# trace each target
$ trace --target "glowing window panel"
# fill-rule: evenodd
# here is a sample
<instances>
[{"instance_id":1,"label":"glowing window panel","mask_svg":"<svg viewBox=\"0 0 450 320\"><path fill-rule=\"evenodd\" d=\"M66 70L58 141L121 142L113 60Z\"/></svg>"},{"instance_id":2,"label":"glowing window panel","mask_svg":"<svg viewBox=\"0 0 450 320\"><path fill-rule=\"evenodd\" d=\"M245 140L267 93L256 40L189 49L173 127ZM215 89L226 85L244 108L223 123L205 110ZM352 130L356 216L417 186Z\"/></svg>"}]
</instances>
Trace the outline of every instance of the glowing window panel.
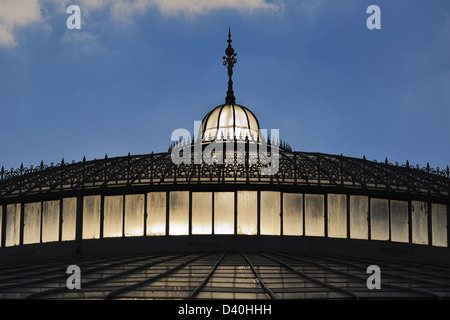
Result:
<instances>
[{"instance_id":1,"label":"glowing window panel","mask_svg":"<svg viewBox=\"0 0 450 320\"><path fill-rule=\"evenodd\" d=\"M148 213L147 222L147 235L166 235L166 192L152 192L147 194L147 215Z\"/></svg>"},{"instance_id":2,"label":"glowing window panel","mask_svg":"<svg viewBox=\"0 0 450 320\"><path fill-rule=\"evenodd\" d=\"M283 195L283 235L303 235L303 194L285 193Z\"/></svg>"},{"instance_id":3,"label":"glowing window panel","mask_svg":"<svg viewBox=\"0 0 450 320\"><path fill-rule=\"evenodd\" d=\"M53 242L59 240L59 232L60 210L60 201L58 200L56 201L47 201L43 202L42 223L42 242Z\"/></svg>"},{"instance_id":4,"label":"glowing window panel","mask_svg":"<svg viewBox=\"0 0 450 320\"><path fill-rule=\"evenodd\" d=\"M105 196L104 201L104 212L103 235L105 237L122 237L123 231L123 196Z\"/></svg>"},{"instance_id":5,"label":"glowing window panel","mask_svg":"<svg viewBox=\"0 0 450 320\"><path fill-rule=\"evenodd\" d=\"M389 201L385 199L371 199L370 204L371 202L371 239L376 240L389 240Z\"/></svg>"},{"instance_id":6,"label":"glowing window panel","mask_svg":"<svg viewBox=\"0 0 450 320\"><path fill-rule=\"evenodd\" d=\"M432 206L432 245L437 246L447 247L447 206L443 204L437 204L433 203Z\"/></svg>"},{"instance_id":7,"label":"glowing window panel","mask_svg":"<svg viewBox=\"0 0 450 320\"><path fill-rule=\"evenodd\" d=\"M237 191L237 233L244 235L257 235L257 191Z\"/></svg>"},{"instance_id":8,"label":"glowing window panel","mask_svg":"<svg viewBox=\"0 0 450 320\"><path fill-rule=\"evenodd\" d=\"M192 234L212 234L212 192L192 192Z\"/></svg>"},{"instance_id":9,"label":"glowing window panel","mask_svg":"<svg viewBox=\"0 0 450 320\"><path fill-rule=\"evenodd\" d=\"M26 203L24 206L24 234L23 243L26 244L39 243L41 235L41 202L37 202L35 203Z\"/></svg>"},{"instance_id":10,"label":"glowing window panel","mask_svg":"<svg viewBox=\"0 0 450 320\"><path fill-rule=\"evenodd\" d=\"M347 196L340 194L328 194L328 237L337 238L347 238Z\"/></svg>"},{"instance_id":11,"label":"glowing window panel","mask_svg":"<svg viewBox=\"0 0 450 320\"><path fill-rule=\"evenodd\" d=\"M5 246L15 246L20 244L20 224L21 206L20 202L15 204L11 204L7 205L6 214L6 233Z\"/></svg>"},{"instance_id":12,"label":"glowing window panel","mask_svg":"<svg viewBox=\"0 0 450 320\"><path fill-rule=\"evenodd\" d=\"M214 192L214 234L234 234L234 192Z\"/></svg>"},{"instance_id":13,"label":"glowing window panel","mask_svg":"<svg viewBox=\"0 0 450 320\"><path fill-rule=\"evenodd\" d=\"M135 195L125 195L125 236L144 236L144 194L137 194Z\"/></svg>"},{"instance_id":14,"label":"glowing window panel","mask_svg":"<svg viewBox=\"0 0 450 320\"><path fill-rule=\"evenodd\" d=\"M305 235L310 236L325 236L324 215L324 196L320 195L306 194L305 197Z\"/></svg>"},{"instance_id":15,"label":"glowing window panel","mask_svg":"<svg viewBox=\"0 0 450 320\"><path fill-rule=\"evenodd\" d=\"M415 244L428 244L428 206L427 202L412 201L411 206L412 228L412 242Z\"/></svg>"},{"instance_id":16,"label":"glowing window panel","mask_svg":"<svg viewBox=\"0 0 450 320\"><path fill-rule=\"evenodd\" d=\"M101 200L100 196L85 196L83 199L83 222L82 239L98 239L100 236L100 210Z\"/></svg>"},{"instance_id":17,"label":"glowing window panel","mask_svg":"<svg viewBox=\"0 0 450 320\"><path fill-rule=\"evenodd\" d=\"M350 237L353 239L368 239L368 208L369 210L368 201L368 197L364 196L355 196L351 195L350 198Z\"/></svg>"},{"instance_id":18,"label":"glowing window panel","mask_svg":"<svg viewBox=\"0 0 450 320\"><path fill-rule=\"evenodd\" d=\"M262 235L280 235L281 218L280 213L280 192L265 191L261 191L260 220L261 225L260 227L260 231Z\"/></svg>"},{"instance_id":19,"label":"glowing window panel","mask_svg":"<svg viewBox=\"0 0 450 320\"><path fill-rule=\"evenodd\" d=\"M189 232L189 191L176 191L174 192L170 192L169 207L169 235L187 235Z\"/></svg>"},{"instance_id":20,"label":"glowing window panel","mask_svg":"<svg viewBox=\"0 0 450 320\"><path fill-rule=\"evenodd\" d=\"M408 211L408 201L403 201L391 200L391 241L398 242L409 242Z\"/></svg>"},{"instance_id":21,"label":"glowing window panel","mask_svg":"<svg viewBox=\"0 0 450 320\"><path fill-rule=\"evenodd\" d=\"M65 198L63 199L62 222L62 241L68 241L75 240L76 232L76 222L77 198Z\"/></svg>"}]
</instances>

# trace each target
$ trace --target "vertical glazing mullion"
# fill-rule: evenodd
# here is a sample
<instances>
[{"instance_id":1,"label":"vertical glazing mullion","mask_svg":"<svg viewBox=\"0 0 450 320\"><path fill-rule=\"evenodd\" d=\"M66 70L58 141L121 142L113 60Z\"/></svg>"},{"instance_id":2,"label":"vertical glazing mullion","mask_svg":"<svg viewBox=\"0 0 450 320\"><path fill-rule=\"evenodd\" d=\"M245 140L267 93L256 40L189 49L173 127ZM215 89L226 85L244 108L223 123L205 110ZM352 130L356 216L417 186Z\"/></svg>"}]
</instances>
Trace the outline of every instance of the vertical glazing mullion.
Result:
<instances>
[{"instance_id":1,"label":"vertical glazing mullion","mask_svg":"<svg viewBox=\"0 0 450 320\"><path fill-rule=\"evenodd\" d=\"M409 239L408 240L409 244L412 244L412 209L412 201L410 200L408 200L408 235Z\"/></svg>"},{"instance_id":2,"label":"vertical glazing mullion","mask_svg":"<svg viewBox=\"0 0 450 320\"><path fill-rule=\"evenodd\" d=\"M126 198L125 194L123 195L122 196L122 237L125 237L125 220L126 204Z\"/></svg>"},{"instance_id":3,"label":"vertical glazing mullion","mask_svg":"<svg viewBox=\"0 0 450 320\"><path fill-rule=\"evenodd\" d=\"M280 196L280 235L282 236L284 233L283 222L284 224L284 216L283 199L283 192L279 192Z\"/></svg>"},{"instance_id":4,"label":"vertical glazing mullion","mask_svg":"<svg viewBox=\"0 0 450 320\"><path fill-rule=\"evenodd\" d=\"M100 233L99 238L102 239L103 239L104 235L104 195L100 195Z\"/></svg>"},{"instance_id":5,"label":"vertical glazing mullion","mask_svg":"<svg viewBox=\"0 0 450 320\"><path fill-rule=\"evenodd\" d=\"M147 236L147 225L148 213L147 209L148 193L144 193L144 230L143 235L144 237Z\"/></svg>"},{"instance_id":6,"label":"vertical glazing mullion","mask_svg":"<svg viewBox=\"0 0 450 320\"><path fill-rule=\"evenodd\" d=\"M170 214L170 191L166 191L166 208L165 229L165 235L168 236L169 236L169 232Z\"/></svg>"},{"instance_id":7,"label":"vertical glazing mullion","mask_svg":"<svg viewBox=\"0 0 450 320\"><path fill-rule=\"evenodd\" d=\"M63 198L60 198L59 201L59 235L58 241L62 241L63 222Z\"/></svg>"},{"instance_id":8,"label":"vertical glazing mullion","mask_svg":"<svg viewBox=\"0 0 450 320\"><path fill-rule=\"evenodd\" d=\"M40 204L40 238L39 243L43 243L43 218L44 214L43 205L43 201L41 201Z\"/></svg>"},{"instance_id":9,"label":"vertical glazing mullion","mask_svg":"<svg viewBox=\"0 0 450 320\"><path fill-rule=\"evenodd\" d=\"M6 204L3 204L2 207L2 213L1 220L2 218L1 225L1 232L0 245L1 247L5 247L6 241L6 216L7 212L6 211L7 209Z\"/></svg>"},{"instance_id":10,"label":"vertical glazing mullion","mask_svg":"<svg viewBox=\"0 0 450 320\"><path fill-rule=\"evenodd\" d=\"M23 201L20 205L21 212L20 213L20 218L19 233L20 231L19 238L19 245L23 245L24 233L24 206L25 208Z\"/></svg>"},{"instance_id":11,"label":"vertical glazing mullion","mask_svg":"<svg viewBox=\"0 0 450 320\"><path fill-rule=\"evenodd\" d=\"M76 217L76 240L79 244L80 246L82 238L83 220L83 195L79 194L77 194L77 198Z\"/></svg>"},{"instance_id":12,"label":"vertical glazing mullion","mask_svg":"<svg viewBox=\"0 0 450 320\"><path fill-rule=\"evenodd\" d=\"M433 233L432 226L432 205L430 201L428 201L427 204L427 211L428 233L428 245L432 246L431 245L433 244L432 237L432 231Z\"/></svg>"}]
</instances>

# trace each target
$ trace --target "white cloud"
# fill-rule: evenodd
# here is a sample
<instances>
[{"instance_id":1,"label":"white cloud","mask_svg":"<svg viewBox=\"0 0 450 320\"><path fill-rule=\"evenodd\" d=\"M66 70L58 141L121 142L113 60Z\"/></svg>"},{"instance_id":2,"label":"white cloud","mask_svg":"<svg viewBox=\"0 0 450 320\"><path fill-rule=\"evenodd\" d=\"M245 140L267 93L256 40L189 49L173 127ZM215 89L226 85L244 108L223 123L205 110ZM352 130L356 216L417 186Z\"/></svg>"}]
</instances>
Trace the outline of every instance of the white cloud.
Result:
<instances>
[{"instance_id":1,"label":"white cloud","mask_svg":"<svg viewBox=\"0 0 450 320\"><path fill-rule=\"evenodd\" d=\"M0 46L12 46L16 45L15 32L20 28L26 27L42 20L39 3L38 0L0 0Z\"/></svg>"},{"instance_id":2,"label":"white cloud","mask_svg":"<svg viewBox=\"0 0 450 320\"><path fill-rule=\"evenodd\" d=\"M143 14L148 10L155 8L163 15L172 16L182 15L191 16L206 14L215 10L228 9L251 13L258 11L266 11L271 12L279 10L281 6L278 4L268 3L267 0L117 0L113 1L109 0L78 0L76 4L80 6L83 17L89 16L90 13L97 11L104 11L110 14L115 21L129 22L135 14ZM0 46L13 46L17 44L16 39L17 30L21 28L27 27L50 18L50 15L43 17L41 14L41 10L44 5L49 4L55 5L59 14L65 14L66 9L69 4L73 4L73 1L67 0L0 0Z\"/></svg>"},{"instance_id":3,"label":"white cloud","mask_svg":"<svg viewBox=\"0 0 450 320\"><path fill-rule=\"evenodd\" d=\"M180 13L189 15L204 14L214 10L223 9L235 9L241 11L253 12L259 10L270 11L274 11L278 10L278 6L272 3L268 3L264 0L192 0L188 1L184 0L152 0L154 3L163 14L170 15L175 15Z\"/></svg>"},{"instance_id":4,"label":"white cloud","mask_svg":"<svg viewBox=\"0 0 450 320\"><path fill-rule=\"evenodd\" d=\"M134 14L142 14L152 8L157 8L163 15L174 16L181 14L192 16L206 14L214 10L227 9L232 9L245 12L266 11L275 11L279 9L279 5L268 3L264 0L118 0L114 1L98 0L78 0L78 4L84 13L88 14L97 10L109 10L113 19L121 21L128 21ZM51 0L57 2L67 2L67 0Z\"/></svg>"}]
</instances>

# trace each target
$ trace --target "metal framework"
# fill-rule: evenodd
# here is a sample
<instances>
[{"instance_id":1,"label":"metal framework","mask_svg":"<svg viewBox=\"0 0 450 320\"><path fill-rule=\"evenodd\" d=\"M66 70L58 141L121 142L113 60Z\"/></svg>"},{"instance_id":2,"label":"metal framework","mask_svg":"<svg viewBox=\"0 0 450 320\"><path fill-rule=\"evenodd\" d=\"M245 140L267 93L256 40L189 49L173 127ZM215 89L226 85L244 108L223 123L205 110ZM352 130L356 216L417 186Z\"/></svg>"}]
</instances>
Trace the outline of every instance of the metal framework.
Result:
<instances>
[{"instance_id":1,"label":"metal framework","mask_svg":"<svg viewBox=\"0 0 450 320\"><path fill-rule=\"evenodd\" d=\"M250 299L322 299L405 299L450 299L450 265L438 265L418 264L398 261L312 254L290 254L271 252L258 253L252 252L243 253L227 252L191 253L166 253L125 255L90 257L74 257L52 262L3 265L0 269L0 299L198 299ZM381 290L368 290L366 283L368 275L365 270L372 264L383 266ZM70 265L78 265L82 270L82 288L78 290L69 290L66 285L67 276L66 269Z\"/></svg>"},{"instance_id":2,"label":"metal framework","mask_svg":"<svg viewBox=\"0 0 450 320\"><path fill-rule=\"evenodd\" d=\"M318 153L279 151L279 170L275 175L263 176L259 170L265 166L261 160L250 154L246 143L245 152L235 154L231 157L224 156L223 164L208 164L204 163L196 164L196 156L192 155L192 162L188 164L174 164L170 152L154 154L138 155L103 159L68 163L63 160L60 164L41 165L27 168L22 165L19 169L0 170L0 204L4 204L22 201L31 196L49 196L57 194L94 190L105 192L113 192L121 187L131 191L136 188L147 189L158 187L176 188L180 186L224 185L233 186L268 186L276 189L285 188L307 188L310 193L319 190L330 192L347 192L369 194L377 193L403 195L426 198L441 203L449 203L450 177L450 170L433 169L428 166L424 168L403 165L379 162L328 154Z\"/></svg>"}]
</instances>

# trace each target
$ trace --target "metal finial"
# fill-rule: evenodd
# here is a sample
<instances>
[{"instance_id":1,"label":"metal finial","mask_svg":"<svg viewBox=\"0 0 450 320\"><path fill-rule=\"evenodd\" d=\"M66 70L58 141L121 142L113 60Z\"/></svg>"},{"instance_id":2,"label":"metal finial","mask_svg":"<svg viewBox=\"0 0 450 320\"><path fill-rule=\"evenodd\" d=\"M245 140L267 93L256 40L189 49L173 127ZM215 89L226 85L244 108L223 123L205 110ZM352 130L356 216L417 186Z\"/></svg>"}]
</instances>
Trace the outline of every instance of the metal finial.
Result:
<instances>
[{"instance_id":1,"label":"metal finial","mask_svg":"<svg viewBox=\"0 0 450 320\"><path fill-rule=\"evenodd\" d=\"M222 64L228 68L228 75L229 77L227 95L225 101L226 104L235 104L235 98L233 88L232 76L233 74L233 67L236 62L237 62L236 55L237 55L231 45L232 40L231 39L231 30L229 26L228 42L228 46L225 51L226 56L223 57L224 60Z\"/></svg>"}]
</instances>

